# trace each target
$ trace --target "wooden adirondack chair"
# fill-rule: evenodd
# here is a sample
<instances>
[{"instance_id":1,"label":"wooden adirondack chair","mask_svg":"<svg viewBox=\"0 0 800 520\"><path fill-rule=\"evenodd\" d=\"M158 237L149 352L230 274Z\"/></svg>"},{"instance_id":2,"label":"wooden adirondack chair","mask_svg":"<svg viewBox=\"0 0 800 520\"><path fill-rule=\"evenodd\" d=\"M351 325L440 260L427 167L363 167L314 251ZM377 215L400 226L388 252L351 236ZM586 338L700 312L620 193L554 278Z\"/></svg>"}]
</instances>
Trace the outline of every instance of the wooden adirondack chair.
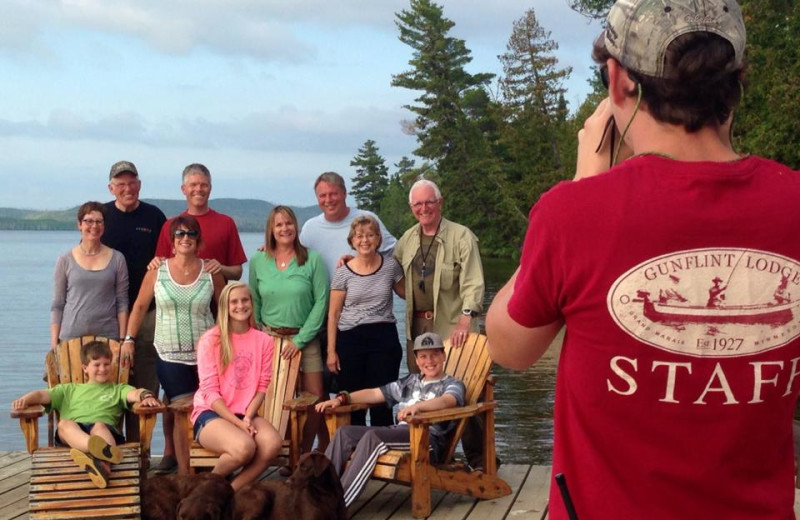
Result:
<instances>
[{"instance_id":1,"label":"wooden adirondack chair","mask_svg":"<svg viewBox=\"0 0 800 520\"><path fill-rule=\"evenodd\" d=\"M146 476L146 460L149 455L151 437L158 413L163 412L164 407L140 407L136 404L133 410L139 417L140 442L122 444L124 455L122 463L113 465L107 489L99 489L94 487L87 475L70 459L68 447L55 447L54 432L57 420L55 412L48 413L48 447L39 447L38 419L44 414L44 406L38 405L10 413L12 418L18 418L26 441L26 448L32 455L32 471L29 496L30 518L83 518L96 517L139 518L139 481ZM80 359L80 351L83 344L96 340L108 342L112 352L112 371L111 382L128 383L130 369L120 365L120 345L118 341L95 336L85 336L63 341L46 355L45 368L49 388L61 383L86 382Z\"/></svg>"},{"instance_id":2,"label":"wooden adirondack chair","mask_svg":"<svg viewBox=\"0 0 800 520\"><path fill-rule=\"evenodd\" d=\"M285 360L280 354L283 340L276 340L273 358L272 378L266 393L263 405L258 414L266 418L276 429L284 440L280 455L271 465L282 465L294 466L299 458L303 430L306 420L305 411L317 401L317 396L306 392L295 398L302 352L290 360ZM189 418L193 409L193 397L186 397L173 403L168 407L176 413L175 424L186 429L190 445L189 467L182 470L192 474L199 468L213 468L216 464L219 454L204 448L194 439L192 426Z\"/></svg>"},{"instance_id":3,"label":"wooden adirondack chair","mask_svg":"<svg viewBox=\"0 0 800 520\"><path fill-rule=\"evenodd\" d=\"M410 420L410 452L391 450L379 458L371 478L411 486L412 515L417 518L428 517L431 512L431 489L435 488L485 499L497 498L510 494L511 490L507 483L497 476L494 423L494 411L497 405L493 398L493 379L489 375L492 362L488 354L486 336L472 333L462 348L450 348L449 342L445 342L447 357L444 372L461 380L466 385L465 406L418 414ZM471 471L465 464L454 464L453 459L457 445L463 434L467 418L479 415L484 417L485 432L483 450L483 456L485 467L483 471ZM458 424L451 436L443 463L435 466L430 463L429 450L429 428L432 423L458 419ZM348 405L325 411L325 420L332 440L338 428L349 424L351 410L367 407L360 405Z\"/></svg>"}]
</instances>

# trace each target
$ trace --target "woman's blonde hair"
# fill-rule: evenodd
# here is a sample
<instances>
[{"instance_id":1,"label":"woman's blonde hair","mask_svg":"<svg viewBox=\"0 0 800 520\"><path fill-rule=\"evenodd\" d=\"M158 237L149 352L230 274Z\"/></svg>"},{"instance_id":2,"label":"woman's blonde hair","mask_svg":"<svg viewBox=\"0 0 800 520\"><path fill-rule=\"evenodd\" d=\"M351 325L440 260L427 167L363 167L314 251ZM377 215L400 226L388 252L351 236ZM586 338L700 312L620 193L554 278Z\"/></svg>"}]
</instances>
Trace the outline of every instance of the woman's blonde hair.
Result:
<instances>
[{"instance_id":1,"label":"woman's blonde hair","mask_svg":"<svg viewBox=\"0 0 800 520\"><path fill-rule=\"evenodd\" d=\"M221 368L220 373L224 371L233 359L233 349L229 321L229 302L231 292L236 289L243 288L247 291L252 303L252 294L248 285L242 282L229 282L223 289L219 297L217 323L218 327L220 346L220 362ZM254 318L251 313L249 327L255 327L255 323Z\"/></svg>"}]
</instances>

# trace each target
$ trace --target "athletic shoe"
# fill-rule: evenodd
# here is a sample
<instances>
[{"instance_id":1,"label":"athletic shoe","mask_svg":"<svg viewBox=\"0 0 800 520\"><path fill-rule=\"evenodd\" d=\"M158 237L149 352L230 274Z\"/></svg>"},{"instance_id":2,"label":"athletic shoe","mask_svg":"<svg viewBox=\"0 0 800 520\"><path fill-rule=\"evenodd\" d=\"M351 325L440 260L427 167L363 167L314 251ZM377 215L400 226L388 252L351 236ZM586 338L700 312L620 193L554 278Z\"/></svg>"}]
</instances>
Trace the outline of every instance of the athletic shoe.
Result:
<instances>
[{"instance_id":1,"label":"athletic shoe","mask_svg":"<svg viewBox=\"0 0 800 520\"><path fill-rule=\"evenodd\" d=\"M88 474L93 484L99 488L106 488L108 484L109 475L104 467L92 456L74 448L70 450L70 456L76 464Z\"/></svg>"}]
</instances>

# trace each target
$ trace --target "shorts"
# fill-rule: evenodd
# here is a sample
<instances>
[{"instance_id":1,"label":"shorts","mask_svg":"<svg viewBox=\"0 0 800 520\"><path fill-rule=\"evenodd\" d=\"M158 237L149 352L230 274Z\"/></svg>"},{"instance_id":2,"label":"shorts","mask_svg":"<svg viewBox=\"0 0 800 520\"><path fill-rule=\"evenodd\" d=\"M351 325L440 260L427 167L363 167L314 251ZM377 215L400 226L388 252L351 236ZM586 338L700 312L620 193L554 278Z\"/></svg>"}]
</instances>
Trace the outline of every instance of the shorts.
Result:
<instances>
[{"instance_id":1,"label":"shorts","mask_svg":"<svg viewBox=\"0 0 800 520\"><path fill-rule=\"evenodd\" d=\"M202 430L208 422L217 419L222 419L215 411L211 410L203 410L197 417L193 426L194 435L194 439L199 442L199 435ZM239 419L243 419L245 415L241 414L235 414Z\"/></svg>"},{"instance_id":2,"label":"shorts","mask_svg":"<svg viewBox=\"0 0 800 520\"><path fill-rule=\"evenodd\" d=\"M303 349L301 349L302 355L301 366L300 370L304 373L321 373L323 370L323 365L321 353L321 342L318 336L305 345Z\"/></svg>"},{"instance_id":3,"label":"shorts","mask_svg":"<svg viewBox=\"0 0 800 520\"><path fill-rule=\"evenodd\" d=\"M323 363L322 359L321 342L318 335L300 350L302 354L300 371L304 373L319 373L323 372ZM276 334L270 330L269 326L263 326L262 331L266 332L275 339L275 348L279 348L281 344L279 340L286 338L290 340L292 336Z\"/></svg>"},{"instance_id":4,"label":"shorts","mask_svg":"<svg viewBox=\"0 0 800 520\"><path fill-rule=\"evenodd\" d=\"M104 423L111 433L117 445L125 443L125 439L121 432L114 426ZM96 423L82 423L78 422L77 424L87 435L91 435L91 430ZM61 440L58 433L58 429L56 429L54 436L54 441L56 446L67 446L67 444Z\"/></svg>"},{"instance_id":5,"label":"shorts","mask_svg":"<svg viewBox=\"0 0 800 520\"><path fill-rule=\"evenodd\" d=\"M159 381L167 398L171 401L193 394L199 387L199 379L196 365L189 365L180 363L165 361L159 357L156 363L156 369Z\"/></svg>"}]
</instances>

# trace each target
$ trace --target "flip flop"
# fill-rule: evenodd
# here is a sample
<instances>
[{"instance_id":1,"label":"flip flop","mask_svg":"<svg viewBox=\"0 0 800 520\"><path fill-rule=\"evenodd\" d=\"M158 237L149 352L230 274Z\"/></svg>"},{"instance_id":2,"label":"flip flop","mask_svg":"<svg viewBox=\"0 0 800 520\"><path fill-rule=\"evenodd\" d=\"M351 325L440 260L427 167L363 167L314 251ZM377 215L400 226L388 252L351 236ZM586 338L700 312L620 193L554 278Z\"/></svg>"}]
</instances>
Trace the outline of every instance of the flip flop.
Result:
<instances>
[{"instance_id":1,"label":"flip flop","mask_svg":"<svg viewBox=\"0 0 800 520\"><path fill-rule=\"evenodd\" d=\"M109 475L103 466L97 462L95 458L77 449L70 449L70 456L75 463L88 474L93 484L99 488L107 488Z\"/></svg>"},{"instance_id":2,"label":"flip flop","mask_svg":"<svg viewBox=\"0 0 800 520\"><path fill-rule=\"evenodd\" d=\"M115 445L110 445L102 437L95 435L90 435L88 443L88 450L91 455L96 458L113 464L117 464L121 462L123 457L123 453L121 448Z\"/></svg>"}]
</instances>

